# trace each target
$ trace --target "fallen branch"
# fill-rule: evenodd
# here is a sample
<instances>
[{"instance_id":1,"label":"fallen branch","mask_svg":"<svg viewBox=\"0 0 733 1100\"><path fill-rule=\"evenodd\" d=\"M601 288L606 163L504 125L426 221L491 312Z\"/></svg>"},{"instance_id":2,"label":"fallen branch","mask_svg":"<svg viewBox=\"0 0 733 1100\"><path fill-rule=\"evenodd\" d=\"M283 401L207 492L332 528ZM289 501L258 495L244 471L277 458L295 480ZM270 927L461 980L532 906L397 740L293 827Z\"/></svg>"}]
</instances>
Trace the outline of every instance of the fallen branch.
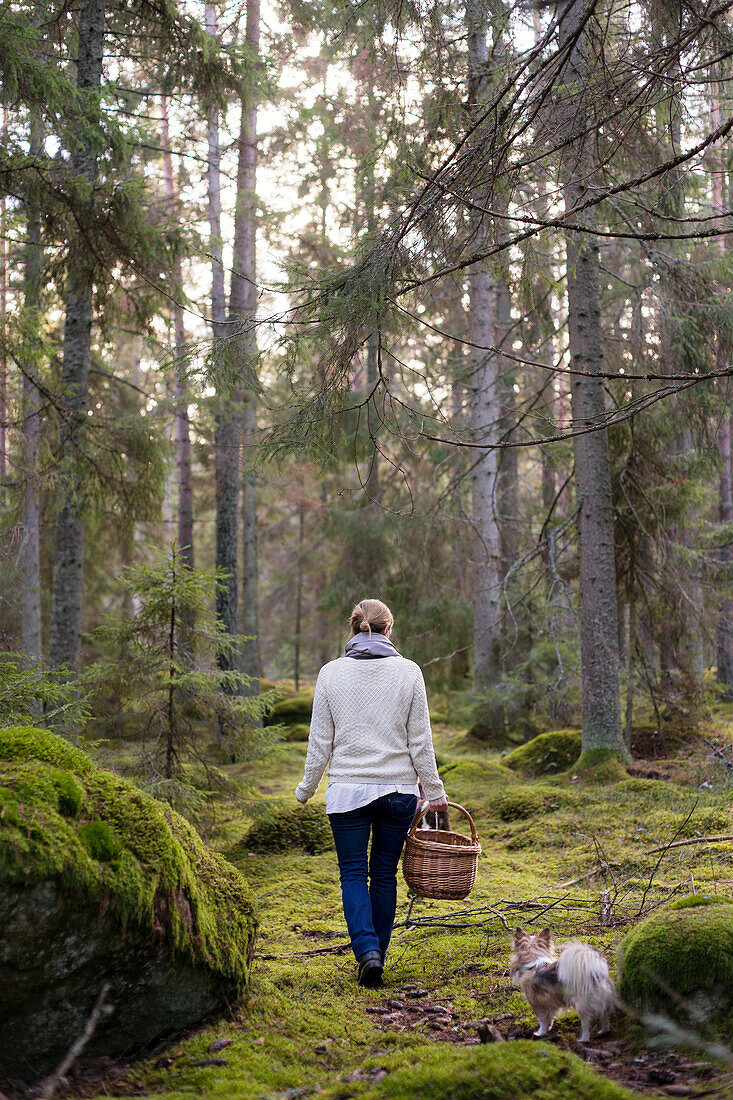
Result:
<instances>
[{"instance_id":1,"label":"fallen branch","mask_svg":"<svg viewBox=\"0 0 733 1100\"><path fill-rule=\"evenodd\" d=\"M726 767L733 769L733 761L729 760L724 754L721 749L708 739L700 735L702 740L712 749L714 754L719 757Z\"/></svg>"},{"instance_id":2,"label":"fallen branch","mask_svg":"<svg viewBox=\"0 0 733 1100\"><path fill-rule=\"evenodd\" d=\"M110 983L104 982L82 1034L74 1041L54 1073L42 1082L39 1091L40 1100L49 1100L55 1093L61 1082L73 1064L80 1055L94 1034L100 1018L105 1011L111 1011L111 1006L105 1006L106 997L111 987Z\"/></svg>"},{"instance_id":3,"label":"fallen branch","mask_svg":"<svg viewBox=\"0 0 733 1100\"><path fill-rule=\"evenodd\" d=\"M620 864L614 861L597 865L587 872L575 878L556 885L553 889L562 889L574 885L607 869L610 873L610 866L620 866Z\"/></svg>"},{"instance_id":4,"label":"fallen branch","mask_svg":"<svg viewBox=\"0 0 733 1100\"><path fill-rule=\"evenodd\" d=\"M569 895L565 894L562 898L554 900L531 917L526 920L525 923L530 924L536 921L551 909L561 904L568 899Z\"/></svg>"},{"instance_id":5,"label":"fallen branch","mask_svg":"<svg viewBox=\"0 0 733 1100\"><path fill-rule=\"evenodd\" d=\"M318 956L321 955L342 953L350 948L350 942L344 943L318 949L311 949L303 951L299 951L280 954L269 954L257 952L255 957L264 960L277 960L289 958Z\"/></svg>"},{"instance_id":6,"label":"fallen branch","mask_svg":"<svg viewBox=\"0 0 733 1100\"><path fill-rule=\"evenodd\" d=\"M657 849L661 854L656 862L642 896L637 916L643 912L647 895L652 886L654 879L666 853L673 847L677 838L691 819L695 812L699 803L698 798L681 824L674 833L671 840L665 845Z\"/></svg>"},{"instance_id":7,"label":"fallen branch","mask_svg":"<svg viewBox=\"0 0 733 1100\"><path fill-rule=\"evenodd\" d=\"M666 845L645 850L642 854L654 854L678 847L692 845L698 843L711 843L728 842L733 841L733 834L718 836L708 836L698 837L677 841Z\"/></svg>"}]
</instances>

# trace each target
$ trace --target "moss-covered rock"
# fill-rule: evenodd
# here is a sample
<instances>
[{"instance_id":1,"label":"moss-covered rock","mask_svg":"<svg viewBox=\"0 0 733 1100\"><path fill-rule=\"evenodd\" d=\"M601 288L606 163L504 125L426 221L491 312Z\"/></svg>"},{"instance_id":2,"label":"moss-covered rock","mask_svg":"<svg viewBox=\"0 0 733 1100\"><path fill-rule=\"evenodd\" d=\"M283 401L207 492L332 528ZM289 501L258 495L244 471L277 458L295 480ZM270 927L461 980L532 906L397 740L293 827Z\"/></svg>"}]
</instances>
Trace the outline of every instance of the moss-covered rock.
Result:
<instances>
[{"instance_id":1,"label":"moss-covered rock","mask_svg":"<svg viewBox=\"0 0 733 1100\"><path fill-rule=\"evenodd\" d=\"M321 805L305 805L275 809L265 818L255 824L241 843L242 850L260 853L275 853L301 849L311 855L319 854L333 848L333 837L325 810Z\"/></svg>"},{"instance_id":2,"label":"moss-covered rock","mask_svg":"<svg viewBox=\"0 0 733 1100\"><path fill-rule=\"evenodd\" d=\"M628 775L624 759L618 751L602 748L598 748L584 751L573 765L573 771L586 782L605 783L617 783L626 779Z\"/></svg>"},{"instance_id":3,"label":"moss-covered rock","mask_svg":"<svg viewBox=\"0 0 733 1100\"><path fill-rule=\"evenodd\" d=\"M19 727L0 730L0 981L0 1068L7 1076L28 1079L53 1067L81 1031L104 981L112 982L108 1000L115 1010L99 1024L87 1051L95 1056L133 1051L154 1038L190 1024L233 1001L247 981L256 928L253 900L241 875L223 859L207 849L194 829L174 812L119 777L97 769L87 754L47 731Z\"/></svg>"},{"instance_id":4,"label":"moss-covered rock","mask_svg":"<svg viewBox=\"0 0 733 1100\"><path fill-rule=\"evenodd\" d=\"M733 905L725 899L693 896L680 900L671 909L647 918L629 932L619 946L618 955L620 977L619 992L622 999L640 1012L662 1013L694 1026L703 1023L717 1025L727 1038L731 1038L731 1011L733 1007Z\"/></svg>"},{"instance_id":5,"label":"moss-covered rock","mask_svg":"<svg viewBox=\"0 0 733 1100\"><path fill-rule=\"evenodd\" d=\"M302 724L287 725L284 730L283 738L287 743L300 742L308 742L310 729L309 724Z\"/></svg>"},{"instance_id":6,"label":"moss-covered rock","mask_svg":"<svg viewBox=\"0 0 733 1100\"><path fill-rule=\"evenodd\" d=\"M507 1100L532 1097L536 1100L631 1100L635 1095L623 1087L598 1075L577 1056L544 1043L521 1040L469 1048L456 1049L446 1044L433 1049L415 1051L415 1064L393 1071L378 1085L359 1094L379 1100Z\"/></svg>"},{"instance_id":7,"label":"moss-covered rock","mask_svg":"<svg viewBox=\"0 0 733 1100\"><path fill-rule=\"evenodd\" d=\"M539 814L551 812L576 803L577 799L575 792L540 784L519 784L499 793L491 802L492 809L500 819L506 822L533 817Z\"/></svg>"},{"instance_id":8,"label":"moss-covered rock","mask_svg":"<svg viewBox=\"0 0 733 1100\"><path fill-rule=\"evenodd\" d=\"M314 693L310 691L297 694L285 698L276 703L272 711L266 720L266 724L271 725L279 724L290 725L309 723L311 719Z\"/></svg>"},{"instance_id":9,"label":"moss-covered rock","mask_svg":"<svg viewBox=\"0 0 733 1100\"><path fill-rule=\"evenodd\" d=\"M546 775L568 770L579 757L581 750L581 732L575 729L559 729L539 735L513 751L503 758L503 764L512 770L530 777Z\"/></svg>"},{"instance_id":10,"label":"moss-covered rock","mask_svg":"<svg viewBox=\"0 0 733 1100\"><path fill-rule=\"evenodd\" d=\"M497 762L471 759L465 759L439 767L439 773L443 781L449 800L458 803L467 809L475 818L486 807L491 790L504 789L517 783L517 778L514 774ZM451 810L452 825L462 831L460 825L461 815Z\"/></svg>"}]
</instances>

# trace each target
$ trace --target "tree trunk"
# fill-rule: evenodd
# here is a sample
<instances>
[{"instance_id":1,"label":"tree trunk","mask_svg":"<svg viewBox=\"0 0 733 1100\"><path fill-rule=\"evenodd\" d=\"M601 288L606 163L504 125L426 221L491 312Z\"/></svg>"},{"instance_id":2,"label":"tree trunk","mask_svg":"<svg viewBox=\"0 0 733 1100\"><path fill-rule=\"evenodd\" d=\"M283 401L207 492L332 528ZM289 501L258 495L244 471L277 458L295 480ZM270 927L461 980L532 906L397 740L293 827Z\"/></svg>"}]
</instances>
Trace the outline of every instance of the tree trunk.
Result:
<instances>
[{"instance_id":1,"label":"tree trunk","mask_svg":"<svg viewBox=\"0 0 733 1100\"><path fill-rule=\"evenodd\" d=\"M511 286L511 275L508 249L497 255L497 279L495 297L494 345L499 349L496 367L497 383L501 412L501 439L512 440L516 421L516 396L514 388L517 371L515 361L504 353L512 351L513 334ZM519 547L519 506L518 451L514 447L500 451L498 472L497 503L500 524L502 563L502 582L517 560ZM500 9L494 9L495 32L493 54L494 61L499 67L500 79L508 79L510 58L507 31L508 16ZM507 241L507 223L505 218L509 205L509 191L506 182L499 182L491 205L498 211L495 220L495 237L497 244Z\"/></svg>"},{"instance_id":2,"label":"tree trunk","mask_svg":"<svg viewBox=\"0 0 733 1100\"><path fill-rule=\"evenodd\" d=\"M8 378L7 363L7 305L8 283L8 242L6 224L6 201L4 197L0 209L0 491L4 500L5 485L7 476L7 440L8 418L7 385Z\"/></svg>"},{"instance_id":3,"label":"tree trunk","mask_svg":"<svg viewBox=\"0 0 733 1100\"><path fill-rule=\"evenodd\" d=\"M497 509L498 450L489 448L485 451L474 451L471 478L473 542L474 668L474 686L479 691L488 688L497 677L500 623L501 548ZM487 264L479 263L468 271L467 280L469 295L469 340L472 345L469 352L469 393L473 442L495 443L499 429L500 413L495 357L492 352L481 349L492 346L494 333L494 290L492 276ZM467 0L466 21L468 36L468 110L474 114L486 99L488 84L487 12L481 0ZM468 220L473 249L490 240L490 228L484 215L473 209ZM482 193L477 195L480 204L486 196Z\"/></svg>"},{"instance_id":4,"label":"tree trunk","mask_svg":"<svg viewBox=\"0 0 733 1100\"><path fill-rule=\"evenodd\" d=\"M241 387L238 380L231 377L236 338L232 326L226 324L221 256L219 146L216 116L212 111L209 116L208 136L211 159L208 167L209 213L213 252L212 271L212 320L214 336L214 352L220 379L226 363L226 376L218 385L215 431L216 536L215 558L216 566L224 575L217 589L216 614L226 633L232 635L239 633L238 610L238 520L239 494L239 454L241 434ZM240 137L235 220L235 256L232 276L230 314L232 314L238 287L236 251L241 197L243 155ZM237 670L239 663L237 654L230 651L218 655L218 666L225 671ZM211 5L206 5L207 25L215 31L215 14ZM220 720L219 733L225 732Z\"/></svg>"},{"instance_id":5,"label":"tree trunk","mask_svg":"<svg viewBox=\"0 0 733 1100\"><path fill-rule=\"evenodd\" d=\"M728 389L731 383L728 379L722 392L725 408L721 417L718 440L720 470L719 487L719 521L724 524L733 522L733 489L731 475L731 418ZM733 690L733 600L728 596L721 601L717 625L716 651L717 681L726 688L729 696ZM718 145L712 149L712 198L713 212L719 216L725 211L725 167L722 147ZM733 548L727 540L720 552L724 571L722 588L729 591L733 578ZM720 125L720 109L719 86L713 85L710 109L710 128ZM723 339L718 337L716 368L721 369L727 364L729 351ZM715 244L721 256L725 255L728 238L716 237Z\"/></svg>"},{"instance_id":6,"label":"tree trunk","mask_svg":"<svg viewBox=\"0 0 733 1100\"><path fill-rule=\"evenodd\" d=\"M40 429L40 405L37 384L38 367L32 346L27 361L23 366L23 408L22 412L24 441L23 458L23 538L21 564L22 649L29 662L40 662L42 655L41 580L40 553L40 505L37 463ZM28 209L24 272L24 304L29 332L25 338L30 342L38 332L41 283L42 255L40 212L36 209ZM30 156L35 157L40 153L40 143L37 137L37 126L32 125Z\"/></svg>"},{"instance_id":7,"label":"tree trunk","mask_svg":"<svg viewBox=\"0 0 733 1100\"><path fill-rule=\"evenodd\" d=\"M618 622L612 498L607 432L599 430L573 437L579 534L582 703L582 751L609 750L628 756L622 733L619 688ZM589 372L591 376L573 376L571 390L573 427L577 429L601 421L605 414L602 380L598 376L603 368L598 249L594 236L569 232L566 237L569 339L572 369ZM569 146L564 167L564 200L568 212L585 198L594 173L593 137L588 134L592 121L587 108L587 79L593 67L588 34L581 28L585 15L581 2L575 2L562 22L561 31L566 41L578 35L568 62L568 85L575 90L567 119L569 129L577 135Z\"/></svg>"},{"instance_id":8,"label":"tree trunk","mask_svg":"<svg viewBox=\"0 0 733 1100\"><path fill-rule=\"evenodd\" d=\"M191 468L191 450L188 407L189 393L186 375L186 340L182 306L179 299L183 282L180 258L176 257L173 273L176 286L175 299L173 304L175 377L174 406L178 500L178 517L177 532L182 566L194 569L193 496ZM163 148L164 183L172 214L176 199L176 192L171 152L167 100L164 95L161 99L161 132Z\"/></svg>"},{"instance_id":9,"label":"tree trunk","mask_svg":"<svg viewBox=\"0 0 733 1100\"><path fill-rule=\"evenodd\" d=\"M296 565L296 596L294 642L294 688L298 693L300 682L300 661L302 626L303 576L304 528L305 507L302 497L298 502L298 535Z\"/></svg>"},{"instance_id":10,"label":"tree trunk","mask_svg":"<svg viewBox=\"0 0 733 1100\"><path fill-rule=\"evenodd\" d=\"M207 115L208 165L207 170L208 200L208 212L210 231L209 249L212 259L211 317L213 334L215 339L223 338L226 333L226 305L221 226L221 204L220 169L221 155L217 111L215 106L210 106ZM205 23L207 32L214 38L218 38L217 29L216 9L213 3L205 3Z\"/></svg>"},{"instance_id":11,"label":"tree trunk","mask_svg":"<svg viewBox=\"0 0 733 1100\"><path fill-rule=\"evenodd\" d=\"M243 343L247 370L250 374L256 370L258 348L255 322L258 296L256 278L257 79L254 75L247 81L242 106L242 124L240 136L240 164L230 310L231 318L244 323ZM248 679L243 692L247 695L259 694L260 661L259 642L257 529L257 485L253 466L254 450L257 438L257 404L255 391L250 387L244 394L243 424L244 470L242 489L243 564L242 573L242 604L241 629L246 638L242 654L242 670ZM260 19L260 0L247 0L246 44L254 62L259 55Z\"/></svg>"},{"instance_id":12,"label":"tree trunk","mask_svg":"<svg viewBox=\"0 0 733 1100\"><path fill-rule=\"evenodd\" d=\"M93 256L81 237L70 246L67 270L63 356L61 382L60 458L58 476L58 510L55 523L50 642L50 663L55 666L66 664L78 674L80 669L84 540L83 503L84 490L79 457L87 414L92 318ZM101 83L104 39L105 0L81 0L78 30L77 87L83 91L98 89ZM90 196L96 168L94 148L82 134L80 145L73 158L74 174L85 178L90 188Z\"/></svg>"},{"instance_id":13,"label":"tree trunk","mask_svg":"<svg viewBox=\"0 0 733 1100\"><path fill-rule=\"evenodd\" d=\"M718 444L720 464L719 493L719 521L723 524L733 524L733 490L731 482L731 413L727 409L721 421L718 437ZM717 679L720 684L726 686L728 696L733 689L733 599L726 597L721 604L717 626ZM728 541L721 549L721 559L725 573L723 579L723 588L729 590L732 580L733 549Z\"/></svg>"},{"instance_id":14,"label":"tree trunk","mask_svg":"<svg viewBox=\"0 0 733 1100\"><path fill-rule=\"evenodd\" d=\"M514 448L508 448L500 452L498 478L498 508L500 520L502 555L502 579L517 561L519 544L519 504L518 451ZM514 389L516 374L515 362L503 355L499 355L497 366L497 383L501 408L501 439L511 440L516 419L516 395ZM495 346L511 350L511 331L512 325L511 310L510 275L507 262L502 262L496 290L496 303Z\"/></svg>"}]
</instances>

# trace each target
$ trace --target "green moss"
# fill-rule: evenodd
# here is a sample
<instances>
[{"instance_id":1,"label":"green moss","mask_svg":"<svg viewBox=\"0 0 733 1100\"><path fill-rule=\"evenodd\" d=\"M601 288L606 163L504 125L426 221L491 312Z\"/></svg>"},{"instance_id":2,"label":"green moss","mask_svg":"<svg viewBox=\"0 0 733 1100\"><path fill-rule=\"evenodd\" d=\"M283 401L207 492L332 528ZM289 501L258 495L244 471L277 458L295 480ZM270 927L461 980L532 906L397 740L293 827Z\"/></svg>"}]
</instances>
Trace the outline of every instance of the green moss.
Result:
<instances>
[{"instance_id":1,"label":"green moss","mask_svg":"<svg viewBox=\"0 0 733 1100\"><path fill-rule=\"evenodd\" d=\"M572 766L573 772L590 782L603 783L624 781L627 777L627 772L624 760L620 753L609 749L598 748L584 751Z\"/></svg>"},{"instance_id":2,"label":"green moss","mask_svg":"<svg viewBox=\"0 0 733 1100\"><path fill-rule=\"evenodd\" d=\"M311 855L320 853L333 848L333 838L324 808L319 805L307 805L294 807L280 808L270 813L268 817L256 823L241 844L243 850L258 853L283 852L300 849Z\"/></svg>"},{"instance_id":3,"label":"green moss","mask_svg":"<svg viewBox=\"0 0 733 1100\"><path fill-rule=\"evenodd\" d=\"M620 781L617 788L620 793L627 793L633 795L644 795L651 801L656 801L664 799L668 792L671 785L659 779L648 779L637 777L629 777Z\"/></svg>"},{"instance_id":4,"label":"green moss","mask_svg":"<svg viewBox=\"0 0 733 1100\"><path fill-rule=\"evenodd\" d=\"M440 917L461 907L449 902L417 901L409 911L404 880L399 872L397 922L382 991L363 991L355 985L353 958L337 946L348 941L341 904L337 864L332 852L312 856L297 848L278 854L247 855L246 843L238 843L235 856L261 901L263 941L252 976L252 995L231 1023L223 1021L176 1042L172 1068L154 1068L158 1055L136 1066L124 1080L130 1092L172 1100L247 1100L296 1094L351 1097L372 1088L367 1074L382 1066L390 1072L382 1087L410 1067L416 1096L427 1095L421 1075L432 1070L432 1059L448 1059L441 1096L451 1100L455 1078L467 1089L473 1058L509 1057L487 1053L494 1048L452 1047L422 1023L395 1032L370 1010L396 997L411 1004L408 988L429 990L425 1001L453 1004L460 1026L492 1015L503 1032L536 1025L528 1003L506 977L511 942L500 920L468 916L463 927L403 926L407 915ZM598 861L592 837L597 835L625 893L623 909L636 912L659 856L643 851L669 839L697 797L700 811L723 804L724 790L697 787L711 773L707 762L695 769L691 785L641 780L641 784L570 784L567 774L539 781L539 787L571 796L568 808L507 824L489 812L495 798L515 787L533 784L498 762L498 757L467 746L461 729L434 732L448 793L475 814L483 849L475 891L465 906L497 905L497 899L563 898L551 887L589 871ZM694 875L697 890L706 895L733 875L733 851L695 845L669 851L645 901L660 901L669 887ZM609 953L620 934L598 926L598 893L610 881L601 874L573 885L569 900L555 904L547 917L559 941L578 937ZM306 745L294 742L249 769L253 780L288 798L302 773ZM218 802L218 822L212 833L227 850L249 827L243 803L229 798ZM512 1097L573 1098L576 1078L560 1070L554 1082L513 1092ZM195 1063L210 1056L208 1044L224 1037L233 1038L226 1067L197 1067ZM567 1046L577 1041L578 1021L572 1014L556 1026L560 1042ZM581 1092L591 1098L618 1087L604 1082L589 1070ZM675 810L673 828L650 829L650 811ZM614 1059L624 1063L636 1056L622 1025L614 1038L624 1044ZM482 1072L478 1078L490 1098L495 1080ZM523 923L531 911L510 915L511 923ZM357 1071L365 1073L359 1081L346 1080Z\"/></svg>"},{"instance_id":5,"label":"green moss","mask_svg":"<svg viewBox=\"0 0 733 1100\"><path fill-rule=\"evenodd\" d=\"M92 858L101 862L111 862L119 853L119 844L110 827L105 822L95 821L82 824L78 831L79 838L89 854Z\"/></svg>"},{"instance_id":6,"label":"green moss","mask_svg":"<svg viewBox=\"0 0 733 1100\"><path fill-rule=\"evenodd\" d=\"M6 787L0 787L0 824L11 825L17 826L19 819L18 813L19 809L18 802L18 797L16 792Z\"/></svg>"},{"instance_id":7,"label":"green moss","mask_svg":"<svg viewBox=\"0 0 733 1100\"><path fill-rule=\"evenodd\" d=\"M9 761L38 760L70 771L79 777L94 771L94 764L87 754L64 739L56 736L46 737L45 732L29 726L17 726L0 729L0 760Z\"/></svg>"},{"instance_id":8,"label":"green moss","mask_svg":"<svg viewBox=\"0 0 733 1100\"><path fill-rule=\"evenodd\" d=\"M581 751L581 735L579 730L571 729L559 729L542 734L516 749L503 758L503 762L508 768L528 776L540 776L565 771L577 760Z\"/></svg>"},{"instance_id":9,"label":"green moss","mask_svg":"<svg viewBox=\"0 0 733 1100\"><path fill-rule=\"evenodd\" d=\"M627 934L618 948L620 977L619 992L622 1000L642 1012L657 1012L697 1025L703 1022L722 1022L727 1030L733 1005L733 906L726 904L695 903L691 898L686 905L647 918Z\"/></svg>"},{"instance_id":10,"label":"green moss","mask_svg":"<svg viewBox=\"0 0 733 1100\"><path fill-rule=\"evenodd\" d=\"M421 1049L412 1055L410 1065L391 1073L378 1085L361 1094L379 1100L508 1100L531 1097L537 1100L630 1100L634 1094L619 1085L600 1076L577 1056L544 1043L521 1040L510 1042L457 1050L453 1048ZM341 1089L339 1095L352 1095Z\"/></svg>"},{"instance_id":11,"label":"green moss","mask_svg":"<svg viewBox=\"0 0 733 1100\"><path fill-rule=\"evenodd\" d=\"M692 908L696 908L701 906L717 904L731 904L733 899L710 895L693 894L676 900L669 906L673 910Z\"/></svg>"},{"instance_id":12,"label":"green moss","mask_svg":"<svg viewBox=\"0 0 733 1100\"><path fill-rule=\"evenodd\" d=\"M474 815L486 804L488 796L492 788L497 787L503 788L516 782L514 774L497 762L470 759L466 759L440 767L440 773L449 799L462 805Z\"/></svg>"},{"instance_id":13,"label":"green moss","mask_svg":"<svg viewBox=\"0 0 733 1100\"><path fill-rule=\"evenodd\" d=\"M57 798L58 808L61 814L67 817L77 817L81 808L84 798L84 789L74 775L70 772L57 769L51 775L52 781L57 791Z\"/></svg>"},{"instance_id":14,"label":"green moss","mask_svg":"<svg viewBox=\"0 0 733 1100\"><path fill-rule=\"evenodd\" d=\"M313 704L313 692L305 692L279 700L266 720L266 724L270 725L279 724L291 725L309 722L311 717Z\"/></svg>"},{"instance_id":15,"label":"green moss","mask_svg":"<svg viewBox=\"0 0 733 1100\"><path fill-rule=\"evenodd\" d=\"M194 829L171 809L115 775L98 769L87 755L52 733L27 727L0 730L0 884L25 885L52 879L61 881L67 891L110 906L123 926L129 921L164 932L172 949L215 969L238 984L247 980L256 924L252 897L240 874L221 857L207 849Z\"/></svg>"},{"instance_id":16,"label":"green moss","mask_svg":"<svg viewBox=\"0 0 733 1100\"><path fill-rule=\"evenodd\" d=\"M520 784L500 793L491 802L492 809L502 821L509 822L560 809L569 804L575 803L577 798L574 792L539 784L528 785Z\"/></svg>"},{"instance_id":17,"label":"green moss","mask_svg":"<svg viewBox=\"0 0 733 1100\"><path fill-rule=\"evenodd\" d=\"M294 724L285 727L283 738L287 743L302 742L307 742L309 737L310 727L306 724Z\"/></svg>"}]
</instances>

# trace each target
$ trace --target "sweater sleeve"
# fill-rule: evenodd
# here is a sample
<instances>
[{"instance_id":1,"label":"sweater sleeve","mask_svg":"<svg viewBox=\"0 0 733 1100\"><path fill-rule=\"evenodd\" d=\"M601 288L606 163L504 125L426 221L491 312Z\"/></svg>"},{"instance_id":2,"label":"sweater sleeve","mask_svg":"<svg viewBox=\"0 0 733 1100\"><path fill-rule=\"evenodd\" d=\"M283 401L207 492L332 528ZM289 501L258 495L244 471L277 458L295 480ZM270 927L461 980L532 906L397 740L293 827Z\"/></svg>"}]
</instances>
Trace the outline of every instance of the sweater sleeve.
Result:
<instances>
[{"instance_id":1,"label":"sweater sleeve","mask_svg":"<svg viewBox=\"0 0 733 1100\"><path fill-rule=\"evenodd\" d=\"M420 668L414 684L413 695L407 722L408 748L412 762L427 796L430 801L443 797L445 793L443 784L438 774L433 745L427 698L424 679Z\"/></svg>"},{"instance_id":2,"label":"sweater sleeve","mask_svg":"<svg viewBox=\"0 0 733 1100\"><path fill-rule=\"evenodd\" d=\"M318 676L315 689L304 775L295 792L298 801L304 803L315 794L332 754L334 735L334 724L328 702L322 669Z\"/></svg>"}]
</instances>

